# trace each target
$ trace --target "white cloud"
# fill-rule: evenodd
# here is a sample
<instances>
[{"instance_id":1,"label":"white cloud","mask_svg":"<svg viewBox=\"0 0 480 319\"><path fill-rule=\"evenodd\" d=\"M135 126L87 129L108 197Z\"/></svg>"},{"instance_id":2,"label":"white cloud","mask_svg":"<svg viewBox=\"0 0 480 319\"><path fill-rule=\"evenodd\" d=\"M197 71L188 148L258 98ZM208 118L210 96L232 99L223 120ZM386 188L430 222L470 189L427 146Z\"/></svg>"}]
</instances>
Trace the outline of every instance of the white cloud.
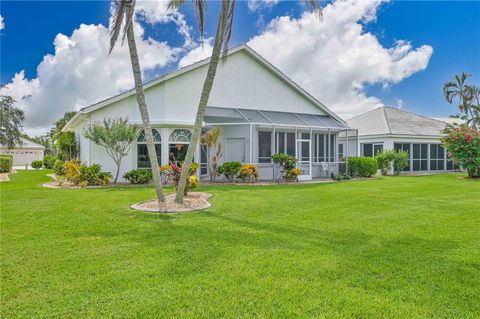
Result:
<instances>
[{"instance_id":1,"label":"white cloud","mask_svg":"<svg viewBox=\"0 0 480 319\"><path fill-rule=\"evenodd\" d=\"M425 45L415 49L408 41L398 41L390 48L384 47L373 34L365 31L362 24L375 21L380 2L360 0L339 0L323 8L323 23L312 13L306 12L300 18L280 17L270 22L266 30L259 35L252 38L248 44L330 108L344 117L348 117L371 109L382 101L374 96L368 96L365 91L366 86L379 83L385 87L398 83L416 72L426 68L433 51L432 47Z\"/></svg>"},{"instance_id":2,"label":"white cloud","mask_svg":"<svg viewBox=\"0 0 480 319\"><path fill-rule=\"evenodd\" d=\"M4 18L1 14L0 16L0 30L4 29L5 27Z\"/></svg>"},{"instance_id":3,"label":"white cloud","mask_svg":"<svg viewBox=\"0 0 480 319\"><path fill-rule=\"evenodd\" d=\"M278 0L248 0L247 5L249 10L253 12L263 8L271 7L275 5L280 1Z\"/></svg>"},{"instance_id":4,"label":"white cloud","mask_svg":"<svg viewBox=\"0 0 480 319\"><path fill-rule=\"evenodd\" d=\"M108 56L109 42L109 29L102 25L88 25L82 24L70 35L58 34L54 40L55 53L44 55L42 62L37 66L37 77L30 79L26 78L24 71L19 71L0 93L12 96L19 102L19 106L26 111L25 127L27 132L33 132L38 133L42 128L46 129L65 112L83 107L133 87L133 80L127 43L122 46L119 42L112 53ZM149 38L144 39L144 30L140 24L135 23L137 48L143 72L158 69L177 60L185 48L174 48L165 43ZM148 4L150 9L143 11L146 7L137 2L145 20L155 23L162 23L167 22L184 23L183 18L176 12L163 15L161 10L156 11Z\"/></svg>"},{"instance_id":5,"label":"white cloud","mask_svg":"<svg viewBox=\"0 0 480 319\"><path fill-rule=\"evenodd\" d=\"M187 66L199 61L210 57L213 50L213 45L212 47L213 39L214 38L209 38L204 40L204 44L198 46L190 51L179 61L178 65L180 68L183 67Z\"/></svg>"},{"instance_id":6,"label":"white cloud","mask_svg":"<svg viewBox=\"0 0 480 319\"><path fill-rule=\"evenodd\" d=\"M395 100L397 105L395 106L399 109L403 109L404 103L403 105L403 100L398 98L395 98Z\"/></svg>"}]
</instances>

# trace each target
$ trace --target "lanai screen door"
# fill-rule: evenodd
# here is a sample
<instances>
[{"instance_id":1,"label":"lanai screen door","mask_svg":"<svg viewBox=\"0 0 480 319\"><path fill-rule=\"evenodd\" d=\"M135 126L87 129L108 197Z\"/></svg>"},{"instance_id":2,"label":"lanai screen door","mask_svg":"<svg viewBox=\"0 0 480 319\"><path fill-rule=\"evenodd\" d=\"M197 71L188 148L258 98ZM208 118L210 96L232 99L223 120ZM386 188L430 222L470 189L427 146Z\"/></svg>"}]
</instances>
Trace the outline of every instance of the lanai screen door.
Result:
<instances>
[{"instance_id":1,"label":"lanai screen door","mask_svg":"<svg viewBox=\"0 0 480 319\"><path fill-rule=\"evenodd\" d=\"M312 173L311 152L311 139L297 139L297 154L298 166L302 172L298 177L299 180L311 180L312 176L311 171Z\"/></svg>"}]
</instances>

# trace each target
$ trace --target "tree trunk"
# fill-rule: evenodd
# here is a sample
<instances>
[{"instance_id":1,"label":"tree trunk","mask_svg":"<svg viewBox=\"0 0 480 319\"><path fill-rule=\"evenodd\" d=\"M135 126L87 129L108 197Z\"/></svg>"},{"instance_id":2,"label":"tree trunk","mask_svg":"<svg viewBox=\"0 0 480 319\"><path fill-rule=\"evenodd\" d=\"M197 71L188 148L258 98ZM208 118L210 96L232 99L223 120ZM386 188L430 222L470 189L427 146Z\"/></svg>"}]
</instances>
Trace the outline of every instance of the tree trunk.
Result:
<instances>
[{"instance_id":1,"label":"tree trunk","mask_svg":"<svg viewBox=\"0 0 480 319\"><path fill-rule=\"evenodd\" d=\"M183 204L184 193L189 173L189 169L192 163L194 154L200 139L200 136L205 113L210 94L213 84L221 52L223 41L223 36L225 27L224 10L228 10L228 5L222 2L221 10L214 45L206 77L204 83L194 125L191 142L190 142L182 169L175 200L176 203Z\"/></svg>"},{"instance_id":2,"label":"tree trunk","mask_svg":"<svg viewBox=\"0 0 480 319\"><path fill-rule=\"evenodd\" d=\"M121 164L121 158L118 162L116 162L117 166L116 175L115 173L114 183L117 183L119 172Z\"/></svg>"},{"instance_id":3,"label":"tree trunk","mask_svg":"<svg viewBox=\"0 0 480 319\"><path fill-rule=\"evenodd\" d=\"M153 176L153 178L156 188L157 201L164 202L165 198L163 191L159 167L157 159L156 150L154 145L152 129L151 128L149 116L144 93L140 66L134 36L133 24L131 24L127 31L127 37L133 74L135 83L136 97L143 124L143 128L145 133L146 143L151 165Z\"/></svg>"}]
</instances>

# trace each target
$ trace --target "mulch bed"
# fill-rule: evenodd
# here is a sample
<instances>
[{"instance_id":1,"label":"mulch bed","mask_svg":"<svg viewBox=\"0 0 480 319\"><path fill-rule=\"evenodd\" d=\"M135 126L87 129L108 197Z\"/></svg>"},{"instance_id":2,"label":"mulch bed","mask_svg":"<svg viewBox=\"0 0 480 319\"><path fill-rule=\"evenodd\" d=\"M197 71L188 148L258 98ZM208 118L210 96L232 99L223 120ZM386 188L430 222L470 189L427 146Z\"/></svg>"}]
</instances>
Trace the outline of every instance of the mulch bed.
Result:
<instances>
[{"instance_id":1,"label":"mulch bed","mask_svg":"<svg viewBox=\"0 0 480 319\"><path fill-rule=\"evenodd\" d=\"M175 197L175 193L170 193L165 195L167 201L158 203L157 199L138 203L130 206L132 209L144 211L148 212L163 213L174 213L203 210L209 208L212 204L207 200L213 196L212 194L204 192L189 192L184 198L184 204L182 205L178 204L174 202Z\"/></svg>"}]
</instances>

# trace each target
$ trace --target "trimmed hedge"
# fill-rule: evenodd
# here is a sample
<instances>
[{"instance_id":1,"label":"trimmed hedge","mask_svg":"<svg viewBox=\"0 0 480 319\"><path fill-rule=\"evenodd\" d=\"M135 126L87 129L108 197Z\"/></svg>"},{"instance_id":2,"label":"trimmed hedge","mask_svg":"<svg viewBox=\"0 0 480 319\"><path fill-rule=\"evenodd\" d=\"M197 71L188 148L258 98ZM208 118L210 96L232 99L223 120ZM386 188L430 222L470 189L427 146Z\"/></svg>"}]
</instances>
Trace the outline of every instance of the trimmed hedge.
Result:
<instances>
[{"instance_id":1,"label":"trimmed hedge","mask_svg":"<svg viewBox=\"0 0 480 319\"><path fill-rule=\"evenodd\" d=\"M33 160L31 163L32 168L36 169L37 170L41 169L43 166L43 161L41 160Z\"/></svg>"},{"instance_id":2,"label":"trimmed hedge","mask_svg":"<svg viewBox=\"0 0 480 319\"><path fill-rule=\"evenodd\" d=\"M377 160L372 157L348 157L348 163L349 175L353 177L370 177L376 174L378 167Z\"/></svg>"},{"instance_id":3,"label":"trimmed hedge","mask_svg":"<svg viewBox=\"0 0 480 319\"><path fill-rule=\"evenodd\" d=\"M11 155L7 155L1 155L0 158L0 173L6 173L10 172L12 168L13 158Z\"/></svg>"},{"instance_id":4,"label":"trimmed hedge","mask_svg":"<svg viewBox=\"0 0 480 319\"><path fill-rule=\"evenodd\" d=\"M133 170L126 172L123 176L123 178L127 180L132 184L144 184L148 183L153 179L153 175L151 170L147 169L136 169L138 170Z\"/></svg>"}]
</instances>

